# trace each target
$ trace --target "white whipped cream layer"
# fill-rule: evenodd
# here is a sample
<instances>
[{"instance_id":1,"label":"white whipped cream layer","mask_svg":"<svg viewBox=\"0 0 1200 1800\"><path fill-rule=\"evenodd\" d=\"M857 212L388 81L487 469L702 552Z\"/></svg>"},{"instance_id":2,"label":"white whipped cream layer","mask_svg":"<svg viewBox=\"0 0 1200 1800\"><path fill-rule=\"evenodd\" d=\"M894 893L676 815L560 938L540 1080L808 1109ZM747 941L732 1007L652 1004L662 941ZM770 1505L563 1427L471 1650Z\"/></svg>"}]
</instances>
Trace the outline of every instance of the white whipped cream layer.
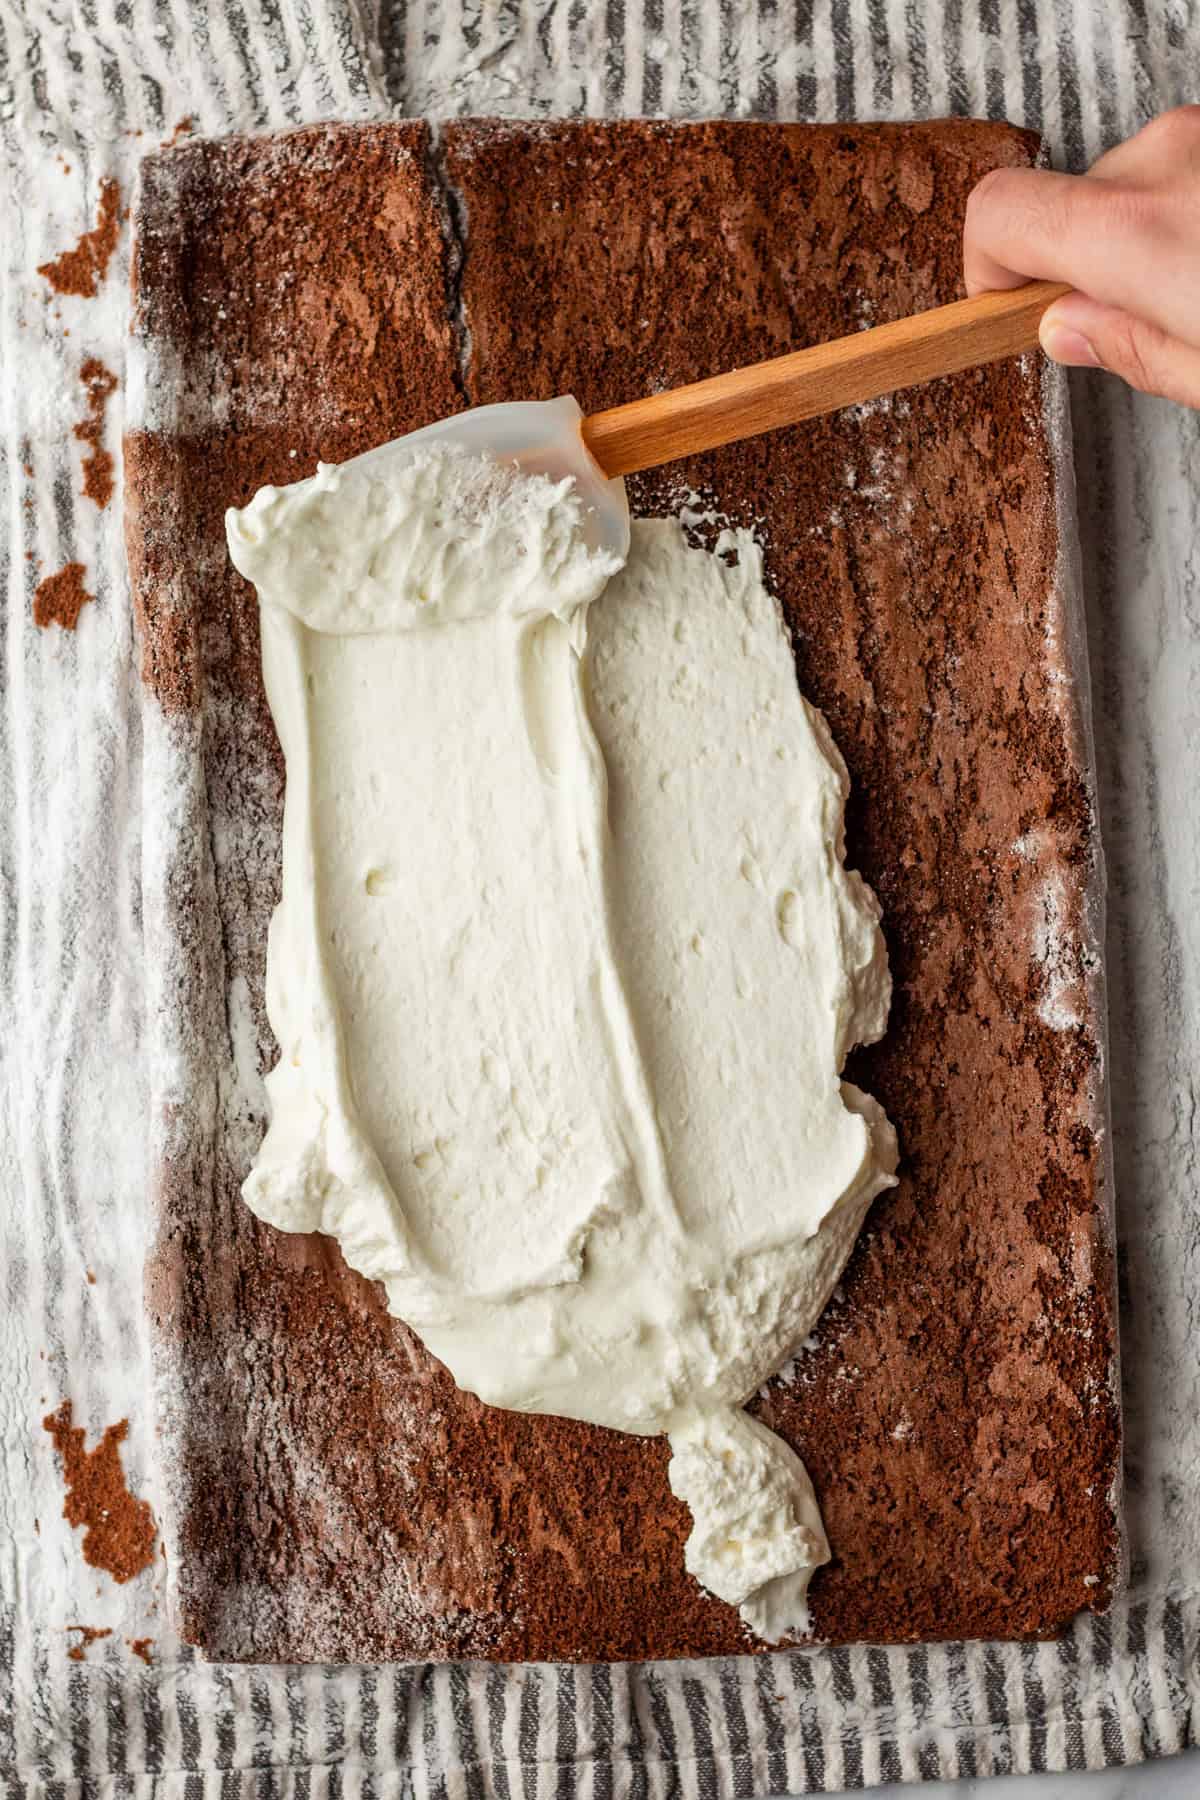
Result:
<instances>
[{"instance_id":1,"label":"white whipped cream layer","mask_svg":"<svg viewBox=\"0 0 1200 1800\"><path fill-rule=\"evenodd\" d=\"M635 522L628 564L587 547L584 512L572 488L450 450L424 449L403 467L328 469L227 515L232 560L260 592L265 683L287 762L282 899L271 927L266 998L281 1057L268 1079L272 1123L243 1192L256 1214L284 1230L329 1232L467 1390L494 1404L671 1438L671 1484L694 1515L687 1567L769 1640L804 1628L807 1580L829 1551L803 1464L741 1406L808 1335L836 1282L873 1196L894 1178L896 1139L878 1104L839 1078L848 1049L882 1034L891 992L875 897L842 863L847 774L821 717L800 697L785 629L748 533L726 533L714 554L690 548L675 522Z\"/></svg>"}]
</instances>

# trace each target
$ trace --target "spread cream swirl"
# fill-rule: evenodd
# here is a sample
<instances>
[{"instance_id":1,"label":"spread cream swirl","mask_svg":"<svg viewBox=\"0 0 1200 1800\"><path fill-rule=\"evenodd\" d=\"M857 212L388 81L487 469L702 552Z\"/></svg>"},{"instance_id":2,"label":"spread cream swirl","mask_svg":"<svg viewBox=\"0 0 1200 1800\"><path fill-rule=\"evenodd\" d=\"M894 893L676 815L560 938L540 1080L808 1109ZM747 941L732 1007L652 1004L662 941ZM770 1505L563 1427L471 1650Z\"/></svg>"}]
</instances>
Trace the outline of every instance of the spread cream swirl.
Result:
<instances>
[{"instance_id":1,"label":"spread cream swirl","mask_svg":"<svg viewBox=\"0 0 1200 1800\"><path fill-rule=\"evenodd\" d=\"M842 861L846 772L822 718L799 695L786 633L749 534L726 533L714 554L690 547L675 522L635 522L628 563L590 545L575 488L446 448L426 448L387 466L329 468L227 515L231 557L260 593L265 683L287 762L282 898L270 931L266 1002L281 1054L268 1080L272 1122L243 1192L256 1214L284 1230L329 1232L466 1389L493 1404L670 1437L672 1486L693 1513L687 1567L768 1640L804 1629L807 1580L829 1553L812 1489L799 1458L741 1407L807 1336L833 1288L873 1196L894 1178L896 1138L877 1103L839 1078L848 1049L882 1034L891 992L876 900Z\"/></svg>"}]
</instances>

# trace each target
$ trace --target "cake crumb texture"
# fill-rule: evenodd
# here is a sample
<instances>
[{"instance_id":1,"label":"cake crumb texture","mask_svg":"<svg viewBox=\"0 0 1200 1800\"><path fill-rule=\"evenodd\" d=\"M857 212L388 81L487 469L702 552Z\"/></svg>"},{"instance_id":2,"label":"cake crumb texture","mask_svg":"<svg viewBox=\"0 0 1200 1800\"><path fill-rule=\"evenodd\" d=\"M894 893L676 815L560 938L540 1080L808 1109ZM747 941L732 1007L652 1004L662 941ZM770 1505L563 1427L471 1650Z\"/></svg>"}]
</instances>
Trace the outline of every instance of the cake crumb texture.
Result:
<instances>
[{"instance_id":1,"label":"cake crumb texture","mask_svg":"<svg viewBox=\"0 0 1200 1800\"><path fill-rule=\"evenodd\" d=\"M267 923L277 897L282 768L261 684L256 601L225 560L223 509L467 405L572 392L587 411L956 298L964 200L987 167L1031 162L1037 140L1005 126L951 122L900 127L455 122L439 134L408 120L385 126L310 128L270 140L187 141L147 158L136 213L127 529L145 679L199 770L207 825L167 879L167 927L179 957L172 990L212 1059L212 1099L167 1121L150 1300L158 1346L174 1579L185 1632L215 1658L284 1661L458 1657L571 1660L716 1654L753 1647L735 1612L700 1590L682 1569L688 1516L668 1491L663 1443L485 1408L461 1392L327 1241L271 1233L237 1193L264 1126L260 1076L275 1054L261 999ZM815 1634L843 1642L1050 1635L1081 1607L1105 1606L1120 1564L1114 1496L1120 1457L1095 916L1098 849L1073 652L1065 634L1055 473L1039 364L1032 357L962 375L631 481L635 512L684 516L699 542L727 523L756 529L791 632L802 691L824 710L851 771L847 856L879 894L897 989L887 1037L853 1057L846 1074L880 1099L901 1134L901 1185L878 1202L816 1336L753 1404L811 1469L835 1556L811 1590Z\"/></svg>"}]
</instances>

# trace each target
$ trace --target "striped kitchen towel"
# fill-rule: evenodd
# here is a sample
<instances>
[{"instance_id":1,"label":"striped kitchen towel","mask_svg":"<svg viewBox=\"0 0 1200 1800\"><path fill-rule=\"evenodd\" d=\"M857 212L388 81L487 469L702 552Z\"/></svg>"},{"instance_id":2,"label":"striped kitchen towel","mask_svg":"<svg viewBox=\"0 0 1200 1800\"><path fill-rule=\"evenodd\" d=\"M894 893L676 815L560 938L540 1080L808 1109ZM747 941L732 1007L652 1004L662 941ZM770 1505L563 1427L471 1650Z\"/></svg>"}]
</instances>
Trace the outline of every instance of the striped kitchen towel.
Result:
<instances>
[{"instance_id":1,"label":"striped kitchen towel","mask_svg":"<svg viewBox=\"0 0 1200 1800\"><path fill-rule=\"evenodd\" d=\"M0 721L0 1007L0 1261L7 1301L0 1318L0 1770L15 1793L363 1796L753 1796L1002 1771L1126 1763L1198 1742L1200 1607L1200 1373L1192 1331L1200 1265L1194 1071L1200 1064L1200 814L1194 802L1200 659L1200 429L1196 418L1086 374L1071 382L1102 805L1110 874L1111 1073L1123 1266L1131 1590L1105 1619L1083 1618L1060 1644L841 1649L679 1665L602 1667L229 1668L205 1665L165 1633L156 1581L84 1582L42 1414L69 1395L81 1420L130 1420L121 1452L132 1491L156 1498L139 1271L146 1246L147 983L154 971L153 921L141 909L172 822L141 808L142 773L170 756L163 719L144 709L120 540L120 467L111 504L78 494L81 439L65 428L99 404L103 444L119 440L122 394L84 366L120 374L125 324L126 203L139 150L180 127L211 133L402 112L848 118L983 115L1041 129L1061 166L1079 168L1158 110L1200 94L1200 18L1193 0L382 0L0 0L0 574L6 593ZM43 276L68 243L77 256Z\"/></svg>"}]
</instances>

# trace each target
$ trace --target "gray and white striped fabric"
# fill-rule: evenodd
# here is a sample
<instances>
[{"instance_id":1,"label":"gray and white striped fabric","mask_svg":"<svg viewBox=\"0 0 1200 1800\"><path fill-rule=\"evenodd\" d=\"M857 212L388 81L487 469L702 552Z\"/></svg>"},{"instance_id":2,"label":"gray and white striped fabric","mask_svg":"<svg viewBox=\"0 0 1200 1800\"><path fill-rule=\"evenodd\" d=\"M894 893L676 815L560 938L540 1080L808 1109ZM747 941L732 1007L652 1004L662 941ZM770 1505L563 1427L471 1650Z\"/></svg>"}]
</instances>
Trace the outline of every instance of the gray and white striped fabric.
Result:
<instances>
[{"instance_id":1,"label":"gray and white striped fabric","mask_svg":"<svg viewBox=\"0 0 1200 1800\"><path fill-rule=\"evenodd\" d=\"M153 922L141 906L172 823L141 803L169 757L165 724L139 690L117 504L102 512L79 495L80 365L91 354L120 371L125 317L122 243L95 299L55 297L36 269L94 223L100 182L114 176L127 196L137 154L187 117L203 133L401 112L838 118L972 114L1009 118L1043 130L1057 162L1078 169L1157 110L1200 94L1200 15L1193 0L420 0L84 0L0 0L0 577L4 584L0 893L0 1258L7 1299L0 1323L0 1764L11 1793L365 1796L739 1796L869 1786L885 1780L1124 1763L1200 1742L1200 1366L1193 1331L1200 1272L1195 1075L1200 1056L1200 811L1193 805L1200 720L1200 436L1197 419L1086 376L1072 390L1110 900L1111 1065L1124 1282L1131 1590L1107 1619L1084 1619L1060 1645L834 1650L695 1664L584 1669L455 1667L258 1669L207 1667L168 1636L157 1578L117 1586L82 1565L41 1415L68 1395L89 1431L128 1415L127 1467L135 1491L156 1497L147 1351L138 1278L147 1233L146 1060L152 1032ZM76 633L32 627L34 584L71 560L83 563L92 595ZM68 1626L109 1629L84 1663L67 1660ZM133 1637L154 1639L149 1666L130 1657Z\"/></svg>"}]
</instances>

